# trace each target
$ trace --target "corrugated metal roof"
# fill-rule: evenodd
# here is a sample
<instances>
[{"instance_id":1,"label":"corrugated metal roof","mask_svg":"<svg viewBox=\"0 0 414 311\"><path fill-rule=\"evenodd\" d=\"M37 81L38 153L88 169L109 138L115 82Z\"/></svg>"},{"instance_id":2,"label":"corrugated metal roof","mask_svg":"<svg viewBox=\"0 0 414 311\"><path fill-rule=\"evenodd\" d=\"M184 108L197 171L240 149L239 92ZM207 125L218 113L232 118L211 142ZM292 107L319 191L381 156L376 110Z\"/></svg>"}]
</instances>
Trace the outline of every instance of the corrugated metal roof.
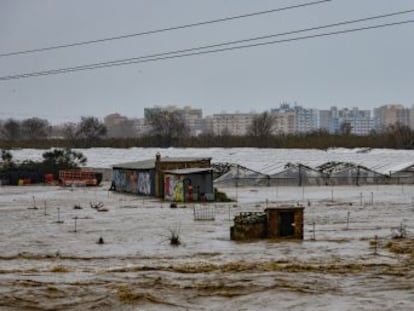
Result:
<instances>
[{"instance_id":1,"label":"corrugated metal roof","mask_svg":"<svg viewBox=\"0 0 414 311\"><path fill-rule=\"evenodd\" d=\"M211 157L161 157L160 161L163 162L194 162L199 161L208 160L208 161L212 159Z\"/></svg>"},{"instance_id":2,"label":"corrugated metal roof","mask_svg":"<svg viewBox=\"0 0 414 311\"><path fill-rule=\"evenodd\" d=\"M182 175L191 174L205 172L211 171L214 169L212 168L185 168L183 169L168 170L163 173L180 174Z\"/></svg>"},{"instance_id":3,"label":"corrugated metal roof","mask_svg":"<svg viewBox=\"0 0 414 311\"><path fill-rule=\"evenodd\" d=\"M139 161L129 162L117 164L113 165L112 168L133 169L151 169L155 168L155 158L151 159L150 159ZM194 162L206 160L211 160L211 158L205 157L162 157L160 161L163 162Z\"/></svg>"},{"instance_id":4,"label":"corrugated metal roof","mask_svg":"<svg viewBox=\"0 0 414 311\"><path fill-rule=\"evenodd\" d=\"M118 164L112 166L112 168L131 169L154 169L155 167L155 159L149 159L147 160L139 161L122 163Z\"/></svg>"}]
</instances>

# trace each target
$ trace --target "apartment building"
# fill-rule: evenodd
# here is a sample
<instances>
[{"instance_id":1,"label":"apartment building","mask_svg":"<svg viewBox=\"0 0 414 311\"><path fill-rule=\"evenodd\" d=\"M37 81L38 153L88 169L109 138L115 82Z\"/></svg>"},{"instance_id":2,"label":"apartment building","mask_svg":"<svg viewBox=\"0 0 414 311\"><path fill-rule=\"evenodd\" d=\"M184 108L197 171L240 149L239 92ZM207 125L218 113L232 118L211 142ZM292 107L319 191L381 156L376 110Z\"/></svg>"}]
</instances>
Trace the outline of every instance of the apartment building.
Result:
<instances>
[{"instance_id":1,"label":"apartment building","mask_svg":"<svg viewBox=\"0 0 414 311\"><path fill-rule=\"evenodd\" d=\"M222 113L220 114L214 114L205 118L205 128L206 132L212 133L216 135L229 135L242 136L248 134L248 129L251 125L254 119L258 115L255 113Z\"/></svg>"},{"instance_id":2,"label":"apartment building","mask_svg":"<svg viewBox=\"0 0 414 311\"><path fill-rule=\"evenodd\" d=\"M412 109L410 109L398 104L393 104L389 105L385 105L374 109L374 113L375 127L379 132L385 130L388 126L392 125L399 124L407 126L411 126L412 116L411 118Z\"/></svg>"},{"instance_id":3,"label":"apartment building","mask_svg":"<svg viewBox=\"0 0 414 311\"><path fill-rule=\"evenodd\" d=\"M319 128L327 131L332 134L340 133L343 124L348 124L350 128L350 133L356 135L368 135L374 128L374 121L371 117L371 110L360 110L356 107L350 109L346 108L340 109L334 106L327 110L319 110Z\"/></svg>"},{"instance_id":4,"label":"apartment building","mask_svg":"<svg viewBox=\"0 0 414 311\"><path fill-rule=\"evenodd\" d=\"M275 108L271 109L271 113L278 119L279 118L287 124L285 128L282 128L280 132L292 134L293 133L305 133L313 131L318 129L319 117L318 110L314 109L307 109L295 104L292 106L288 103L282 103L279 108ZM279 128L278 123L275 127Z\"/></svg>"}]
</instances>

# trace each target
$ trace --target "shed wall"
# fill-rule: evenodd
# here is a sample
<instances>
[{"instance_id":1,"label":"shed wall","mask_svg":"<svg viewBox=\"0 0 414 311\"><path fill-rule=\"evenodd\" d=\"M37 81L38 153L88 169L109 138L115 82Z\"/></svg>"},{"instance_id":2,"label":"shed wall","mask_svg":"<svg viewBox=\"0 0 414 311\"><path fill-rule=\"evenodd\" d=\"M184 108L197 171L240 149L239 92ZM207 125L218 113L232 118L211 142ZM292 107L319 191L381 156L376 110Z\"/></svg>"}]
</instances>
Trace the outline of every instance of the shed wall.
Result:
<instances>
[{"instance_id":1,"label":"shed wall","mask_svg":"<svg viewBox=\"0 0 414 311\"><path fill-rule=\"evenodd\" d=\"M115 186L116 191L125 192L142 195L154 195L154 171L150 170L141 170L125 169L115 168L113 172L112 180Z\"/></svg>"}]
</instances>

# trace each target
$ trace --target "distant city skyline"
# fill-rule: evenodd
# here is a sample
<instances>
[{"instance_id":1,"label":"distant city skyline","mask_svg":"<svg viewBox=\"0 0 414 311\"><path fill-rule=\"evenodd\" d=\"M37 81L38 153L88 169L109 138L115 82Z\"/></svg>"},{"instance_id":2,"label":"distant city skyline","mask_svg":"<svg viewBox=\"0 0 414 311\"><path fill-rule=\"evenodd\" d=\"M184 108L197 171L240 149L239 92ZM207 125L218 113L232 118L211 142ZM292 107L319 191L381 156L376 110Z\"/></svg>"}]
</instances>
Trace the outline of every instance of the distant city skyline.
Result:
<instances>
[{"instance_id":1,"label":"distant city skyline","mask_svg":"<svg viewBox=\"0 0 414 311\"><path fill-rule=\"evenodd\" d=\"M0 4L0 97L0 119L37 117L47 119L53 124L79 121L82 116L95 116L101 119L114 112L130 117L143 118L144 107L163 106L189 106L203 110L204 116L224 112L261 112L277 107L283 102L296 103L303 107L324 110L336 105L339 109L356 107L369 110L389 104L399 104L410 108L414 103L414 61L413 23L349 33L204 55L62 74L1 81L1 77L130 58L286 32L414 9L413 0L352 0L342 1L282 0L278 1L220 0L201 1L179 0L171 2L156 0L126 0L121 2L108 0L72 1L43 0L39 1L3 0ZM304 7L201 26L101 43L19 55L3 55L11 52L41 48L166 28L302 4L311 2L320 3ZM276 40L413 20L414 12L390 17L271 39Z\"/></svg>"},{"instance_id":2,"label":"distant city skyline","mask_svg":"<svg viewBox=\"0 0 414 311\"><path fill-rule=\"evenodd\" d=\"M215 115L228 114L259 114L266 112L278 111L282 106L286 105L291 108L298 107L308 110L314 110L318 112L323 111L329 111L333 109L340 111L345 110L359 109L361 111L366 110L370 112L371 118L375 110L382 107L393 106L401 106L409 110L412 110L414 115L414 105L409 106L393 103L374 107L371 109L366 109L353 106L345 107L331 106L325 109L320 109L313 107L308 107L295 102L294 103L284 101L276 105L272 106L271 108L264 110L251 109L246 111L234 110L235 111L225 110L214 112L208 114L201 108L188 105L156 105L149 107L143 107L142 112L137 115L130 115L124 114L118 111L113 111L103 116L93 115L81 115L70 118L65 118L61 120L57 119L49 119L48 117L39 115L32 115L29 113L24 113L19 116L12 116L8 117L3 113L0 114L0 121L5 121L8 119L14 119L19 121L30 118L35 118L46 119L51 125L60 125L72 122L76 123L80 121L82 117L95 117L102 121L108 116L117 115L130 119L145 119L145 109L160 108L164 109L169 108L174 110L187 108L191 110L201 110L203 118Z\"/></svg>"}]
</instances>

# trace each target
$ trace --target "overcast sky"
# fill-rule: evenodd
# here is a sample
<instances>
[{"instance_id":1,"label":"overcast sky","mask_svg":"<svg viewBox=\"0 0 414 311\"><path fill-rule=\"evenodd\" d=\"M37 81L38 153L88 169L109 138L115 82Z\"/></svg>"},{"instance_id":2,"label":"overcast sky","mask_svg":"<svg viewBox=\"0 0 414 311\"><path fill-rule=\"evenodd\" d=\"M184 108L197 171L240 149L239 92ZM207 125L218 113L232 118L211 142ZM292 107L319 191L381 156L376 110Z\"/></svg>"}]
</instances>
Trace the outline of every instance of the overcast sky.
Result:
<instances>
[{"instance_id":1,"label":"overcast sky","mask_svg":"<svg viewBox=\"0 0 414 311\"><path fill-rule=\"evenodd\" d=\"M0 119L37 117L46 118L54 123L80 120L80 116L96 116L100 118L115 112L131 117L142 117L145 107L173 105L202 108L204 115L223 112L261 112L288 102L310 108L327 109L332 106L366 109L397 102L410 108L414 103L414 23L393 27L218 53L63 74L4 81L0 81ZM134 33L255 12L314 1L312 0L148 0L0 0L0 54ZM225 22L96 44L0 58L0 77L122 59L272 34L404 10L414 9L414 0L333 0L322 4ZM306 35L405 20L414 20L414 13L299 35Z\"/></svg>"}]
</instances>

